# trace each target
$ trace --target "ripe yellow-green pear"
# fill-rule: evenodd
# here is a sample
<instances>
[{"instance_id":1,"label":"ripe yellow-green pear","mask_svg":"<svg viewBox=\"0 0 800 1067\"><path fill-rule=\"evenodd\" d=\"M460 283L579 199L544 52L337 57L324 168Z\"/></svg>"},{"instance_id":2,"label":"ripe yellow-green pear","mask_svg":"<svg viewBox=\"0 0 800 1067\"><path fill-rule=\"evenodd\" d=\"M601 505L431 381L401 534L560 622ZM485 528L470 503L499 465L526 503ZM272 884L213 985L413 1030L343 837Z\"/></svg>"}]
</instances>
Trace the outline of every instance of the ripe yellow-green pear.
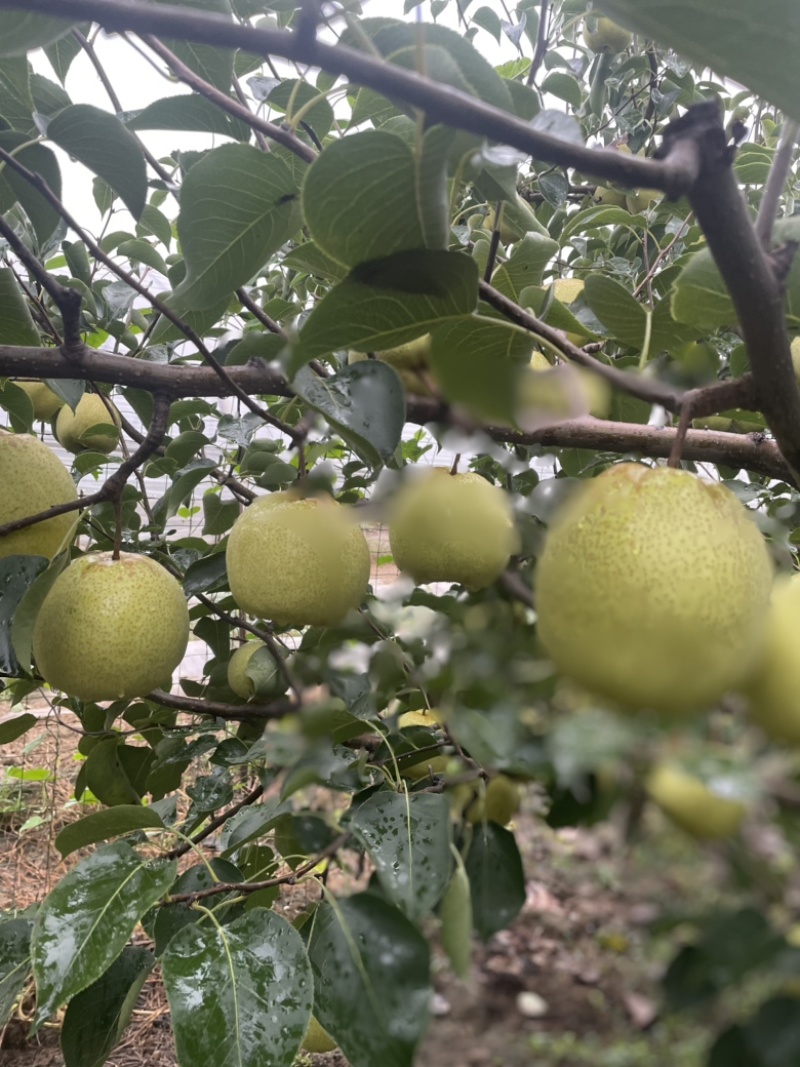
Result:
<instances>
[{"instance_id":1,"label":"ripe yellow-green pear","mask_svg":"<svg viewBox=\"0 0 800 1067\"><path fill-rule=\"evenodd\" d=\"M407 392L424 396L432 395L430 380L432 376L429 365L429 359L431 338L429 333L391 349L375 352L376 357L396 370ZM347 356L349 365L369 358L366 353L350 351Z\"/></svg>"},{"instance_id":2,"label":"ripe yellow-green pear","mask_svg":"<svg viewBox=\"0 0 800 1067\"><path fill-rule=\"evenodd\" d=\"M33 435L0 432L0 525L39 513L59 504L64 504L78 499L74 481L65 466L49 448ZM12 555L36 555L51 558L71 541L77 522L77 511L73 511L7 534L0 537L0 558Z\"/></svg>"},{"instance_id":3,"label":"ripe yellow-green pear","mask_svg":"<svg viewBox=\"0 0 800 1067\"><path fill-rule=\"evenodd\" d=\"M435 755L430 752L426 752L419 762L410 766L405 764L400 772L402 777L408 778L416 781L434 774L445 774L449 763L449 757L445 755ZM398 726L400 730L412 727L421 727L433 730L442 723L440 716L436 711L410 711L402 714L398 720ZM404 760L408 758L404 752Z\"/></svg>"},{"instance_id":4,"label":"ripe yellow-green pear","mask_svg":"<svg viewBox=\"0 0 800 1067\"><path fill-rule=\"evenodd\" d=\"M627 194L625 198L626 207L629 212L633 214L639 213L645 211L655 202L660 200L664 195L662 190L642 188Z\"/></svg>"},{"instance_id":5,"label":"ripe yellow-green pear","mask_svg":"<svg viewBox=\"0 0 800 1067\"><path fill-rule=\"evenodd\" d=\"M498 775L489 781L482 794L478 793L476 801L467 808L467 818L470 823L477 824L486 821L492 821L504 826L508 824L520 808L520 794L519 785L504 775Z\"/></svg>"},{"instance_id":6,"label":"ripe yellow-green pear","mask_svg":"<svg viewBox=\"0 0 800 1067\"><path fill-rule=\"evenodd\" d=\"M542 392L541 383L533 382L522 383L521 396L531 407L548 411L566 418L587 413L596 418L607 418L611 407L612 392L608 383L597 375L583 367L568 364L573 378L568 379L563 374L558 378L553 377L553 387ZM530 369L535 372L552 371L553 367L541 352L535 350L530 359Z\"/></svg>"},{"instance_id":7,"label":"ripe yellow-green pear","mask_svg":"<svg viewBox=\"0 0 800 1067\"><path fill-rule=\"evenodd\" d=\"M302 1049L311 1053L320 1054L332 1051L338 1047L336 1043L318 1021L312 1014L302 1044Z\"/></svg>"},{"instance_id":8,"label":"ripe yellow-green pear","mask_svg":"<svg viewBox=\"0 0 800 1067\"><path fill-rule=\"evenodd\" d=\"M518 544L510 501L504 491L474 473L452 475L448 470L435 468L408 480L398 491L392 504L389 525L390 544L396 565L420 584L430 582L457 582L474 591L487 587L501 575Z\"/></svg>"},{"instance_id":9,"label":"ripe yellow-green pear","mask_svg":"<svg viewBox=\"0 0 800 1067\"><path fill-rule=\"evenodd\" d=\"M588 16L586 20L584 30L584 41L593 52L611 55L617 54L625 50L632 42L632 34L615 23L609 18Z\"/></svg>"},{"instance_id":10,"label":"ripe yellow-green pear","mask_svg":"<svg viewBox=\"0 0 800 1067\"><path fill-rule=\"evenodd\" d=\"M594 199L597 203L607 206L613 206L626 207L626 194L613 188L600 185L595 189Z\"/></svg>"},{"instance_id":11,"label":"ripe yellow-green pear","mask_svg":"<svg viewBox=\"0 0 800 1067\"><path fill-rule=\"evenodd\" d=\"M109 454L118 445L119 431L110 429L91 432L94 427L104 427L119 426L121 421L118 411L111 402L94 393L85 393L81 398L74 412L68 405L62 406L56 419L55 435L64 448L73 453L91 450Z\"/></svg>"},{"instance_id":12,"label":"ripe yellow-green pear","mask_svg":"<svg viewBox=\"0 0 800 1067\"><path fill-rule=\"evenodd\" d=\"M33 650L38 670L50 685L84 701L102 701L142 697L155 688L170 685L172 673L184 657L189 635L189 613L181 585L159 563L141 554L122 554L116 561L111 553L94 553L79 558L57 577L41 608L34 627Z\"/></svg>"},{"instance_id":13,"label":"ripe yellow-green pear","mask_svg":"<svg viewBox=\"0 0 800 1067\"><path fill-rule=\"evenodd\" d=\"M278 664L270 649L260 640L248 640L234 652L228 664L227 679L230 689L242 699L251 700L256 694L257 687L259 699L268 700L282 696L286 692L287 684ZM248 668L256 665L251 663L256 652L260 658L257 662L259 679L258 688L253 678L248 673Z\"/></svg>"},{"instance_id":14,"label":"ripe yellow-green pear","mask_svg":"<svg viewBox=\"0 0 800 1067\"><path fill-rule=\"evenodd\" d=\"M795 377L800 385L800 336L796 336L791 343L791 353Z\"/></svg>"},{"instance_id":15,"label":"ripe yellow-green pear","mask_svg":"<svg viewBox=\"0 0 800 1067\"><path fill-rule=\"evenodd\" d=\"M259 497L239 516L231 532L226 552L228 576L232 594L240 608L247 613L285 625L333 626L340 622L349 610L358 606L366 595L371 565L369 549L363 532L345 508L328 497L301 498L292 490Z\"/></svg>"},{"instance_id":16,"label":"ripe yellow-green pear","mask_svg":"<svg viewBox=\"0 0 800 1067\"><path fill-rule=\"evenodd\" d=\"M559 671L593 691L629 709L651 708L671 715L703 709L740 684L754 666L763 644L772 580L772 564L761 535L738 499L722 485L706 483L685 470L621 463L588 481L556 515L537 566L535 583L539 638Z\"/></svg>"},{"instance_id":17,"label":"ripe yellow-green pear","mask_svg":"<svg viewBox=\"0 0 800 1067\"><path fill-rule=\"evenodd\" d=\"M750 716L767 735L777 740L794 744L800 743L800 575L781 577L775 583L770 606L764 648L754 673L745 686L745 691L750 703Z\"/></svg>"},{"instance_id":18,"label":"ripe yellow-green pear","mask_svg":"<svg viewBox=\"0 0 800 1067\"><path fill-rule=\"evenodd\" d=\"M584 279L572 277L555 279L553 285L553 290L555 298L565 304L573 303L580 296L584 289L585 285Z\"/></svg>"},{"instance_id":19,"label":"ripe yellow-green pear","mask_svg":"<svg viewBox=\"0 0 800 1067\"><path fill-rule=\"evenodd\" d=\"M27 394L31 402L35 420L47 420L53 417L60 408L64 405L64 401L42 381L16 381L15 384Z\"/></svg>"},{"instance_id":20,"label":"ripe yellow-green pear","mask_svg":"<svg viewBox=\"0 0 800 1067\"><path fill-rule=\"evenodd\" d=\"M717 840L729 837L738 832L746 813L746 805L740 800L727 795L727 790L723 791L724 783L706 783L681 769L667 764L662 764L655 767L645 781L645 790L651 798L673 822L690 835L701 840Z\"/></svg>"}]
</instances>

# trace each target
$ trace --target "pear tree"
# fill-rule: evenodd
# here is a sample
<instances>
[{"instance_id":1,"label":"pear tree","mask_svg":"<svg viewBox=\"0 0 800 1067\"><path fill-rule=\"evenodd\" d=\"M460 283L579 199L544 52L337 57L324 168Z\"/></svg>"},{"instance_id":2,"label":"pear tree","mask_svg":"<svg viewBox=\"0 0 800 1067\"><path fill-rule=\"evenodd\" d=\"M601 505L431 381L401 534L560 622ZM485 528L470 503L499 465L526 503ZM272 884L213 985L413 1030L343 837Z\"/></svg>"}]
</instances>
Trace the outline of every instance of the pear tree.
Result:
<instances>
[{"instance_id":1,"label":"pear tree","mask_svg":"<svg viewBox=\"0 0 800 1067\"><path fill-rule=\"evenodd\" d=\"M145 980L163 982L179 1067L287 1067L337 1047L351 1067L412 1067L432 1020L433 976L444 969L469 982L473 947L515 923L527 899L519 827L589 827L607 819L623 845L675 832L716 859L732 903L724 910L678 900L668 921L682 933L661 981L664 1012L700 1008L707 1066L790 1067L800 1046L791 906L799 872L759 844L760 825L786 844L797 840L797 744L800 739L800 600L794 571L800 534L800 315L797 18L792 3L664 4L662 0L425 0L420 5L300 0L0 0L0 746L16 743L35 725L25 703L39 694L79 738L75 797L82 810L54 838L68 872L30 909L0 909L0 1030L22 1001L34 1005L29 1035L56 1024L68 1067L99 1067L115 1054ZM279 903L302 883L302 909L289 921ZM757 998L739 988L768 972Z\"/></svg>"}]
</instances>

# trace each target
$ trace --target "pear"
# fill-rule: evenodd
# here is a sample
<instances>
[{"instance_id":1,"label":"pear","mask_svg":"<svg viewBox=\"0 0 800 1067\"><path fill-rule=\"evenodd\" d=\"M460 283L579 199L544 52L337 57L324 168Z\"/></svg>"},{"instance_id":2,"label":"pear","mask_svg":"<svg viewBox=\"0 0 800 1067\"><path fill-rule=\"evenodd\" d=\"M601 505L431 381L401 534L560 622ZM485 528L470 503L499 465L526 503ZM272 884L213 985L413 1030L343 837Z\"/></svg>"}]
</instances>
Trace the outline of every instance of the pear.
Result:
<instances>
[{"instance_id":1,"label":"pear","mask_svg":"<svg viewBox=\"0 0 800 1067\"><path fill-rule=\"evenodd\" d=\"M27 394L31 402L35 419L44 421L53 417L65 403L62 399L42 381L15 381L14 383Z\"/></svg>"},{"instance_id":2,"label":"pear","mask_svg":"<svg viewBox=\"0 0 800 1067\"><path fill-rule=\"evenodd\" d=\"M800 335L794 337L791 342L791 355L795 377L800 385Z\"/></svg>"},{"instance_id":3,"label":"pear","mask_svg":"<svg viewBox=\"0 0 800 1067\"><path fill-rule=\"evenodd\" d=\"M301 498L292 490L258 497L238 518L230 534L226 554L228 575L231 591L239 607L247 613L285 625L334 626L342 620L348 611L361 603L367 591L371 564L369 549L363 532L344 508L331 498Z\"/></svg>"},{"instance_id":4,"label":"pear","mask_svg":"<svg viewBox=\"0 0 800 1067\"><path fill-rule=\"evenodd\" d=\"M119 426L121 422L118 411L111 402L94 393L84 393L74 412L67 404L60 408L56 422L55 435L64 448L74 453L90 450L110 454L118 444L119 432L110 429L91 432L95 427L104 427Z\"/></svg>"},{"instance_id":5,"label":"pear","mask_svg":"<svg viewBox=\"0 0 800 1067\"><path fill-rule=\"evenodd\" d=\"M405 483L397 493L392 505L389 527L390 545L397 568L410 574L418 584L430 582L457 582L474 591L487 587L499 577L506 567L518 544L510 501L504 492L475 473L451 475L447 470L433 468Z\"/></svg>"},{"instance_id":6,"label":"pear","mask_svg":"<svg viewBox=\"0 0 800 1067\"><path fill-rule=\"evenodd\" d=\"M586 20L584 30L584 41L592 52L610 55L618 54L628 48L632 41L632 35L629 31L618 25L608 18L589 16Z\"/></svg>"},{"instance_id":7,"label":"pear","mask_svg":"<svg viewBox=\"0 0 800 1067\"><path fill-rule=\"evenodd\" d=\"M50 685L84 701L121 700L144 696L156 687L169 685L172 673L184 657L189 637L189 613L181 585L159 563L141 554L122 554L116 560L111 553L93 553L80 557L58 576L43 603L34 626L33 651L38 670Z\"/></svg>"},{"instance_id":8,"label":"pear","mask_svg":"<svg viewBox=\"0 0 800 1067\"><path fill-rule=\"evenodd\" d=\"M519 786L506 776L501 774L491 779L486 786L482 795L478 794L475 801L467 810L467 820L474 825L486 821L492 821L502 826L507 825L520 808L520 793Z\"/></svg>"},{"instance_id":9,"label":"pear","mask_svg":"<svg viewBox=\"0 0 800 1067\"><path fill-rule=\"evenodd\" d=\"M606 206L612 206L627 207L626 200L626 194L613 188L600 185L595 188L594 199L597 203Z\"/></svg>"},{"instance_id":10,"label":"pear","mask_svg":"<svg viewBox=\"0 0 800 1067\"><path fill-rule=\"evenodd\" d=\"M437 774L444 774L451 759L446 755L435 755L431 752L425 752L419 763L408 766L405 762L407 755L403 753L404 765L400 776L416 781ZM409 711L404 713L399 717L398 726L401 731L411 727L420 727L432 730L441 725L441 715L435 711Z\"/></svg>"},{"instance_id":11,"label":"pear","mask_svg":"<svg viewBox=\"0 0 800 1067\"><path fill-rule=\"evenodd\" d=\"M586 282L582 279L573 277L554 279L553 286L553 292L556 299L565 304L569 304L573 302L580 296L584 289Z\"/></svg>"},{"instance_id":12,"label":"pear","mask_svg":"<svg viewBox=\"0 0 800 1067\"><path fill-rule=\"evenodd\" d=\"M228 664L227 679L230 689L242 699L250 700L257 695L261 699L268 700L282 696L286 692L287 686L283 674L270 649L261 640L251 640L246 642L234 652ZM258 684L248 672L248 667L258 680ZM259 658L255 663L251 662L257 653Z\"/></svg>"},{"instance_id":13,"label":"pear","mask_svg":"<svg viewBox=\"0 0 800 1067\"><path fill-rule=\"evenodd\" d=\"M320 1054L332 1051L338 1047L336 1043L318 1021L312 1014L302 1044L302 1049L308 1052L313 1053Z\"/></svg>"},{"instance_id":14,"label":"pear","mask_svg":"<svg viewBox=\"0 0 800 1067\"><path fill-rule=\"evenodd\" d=\"M25 434L12 434L0 430L0 525L38 513L56 505L67 503L78 499L75 485L67 469L54 453L36 437ZM36 555L51 558L72 539L78 521L77 510L48 519L40 523L0 536L0 558L12 555Z\"/></svg>"},{"instance_id":15,"label":"pear","mask_svg":"<svg viewBox=\"0 0 800 1067\"><path fill-rule=\"evenodd\" d=\"M645 791L673 822L690 835L701 840L717 840L729 837L738 831L746 814L746 806L738 799L725 795L724 783L706 783L681 769L662 763L654 768L645 781Z\"/></svg>"},{"instance_id":16,"label":"pear","mask_svg":"<svg viewBox=\"0 0 800 1067\"><path fill-rule=\"evenodd\" d=\"M376 352L376 357L395 369L408 393L424 396L431 396L432 392L428 378L430 374L429 358L431 339L430 333L394 348ZM369 358L366 353L352 351L348 352L348 363L352 364Z\"/></svg>"},{"instance_id":17,"label":"pear","mask_svg":"<svg viewBox=\"0 0 800 1067\"><path fill-rule=\"evenodd\" d=\"M736 497L722 485L706 483L687 471L622 462L587 482L556 514L536 569L536 604L539 638L560 672L593 691L629 709L651 708L669 715L703 709L740 684L756 662L764 636L773 570L762 536Z\"/></svg>"},{"instance_id":18,"label":"pear","mask_svg":"<svg viewBox=\"0 0 800 1067\"><path fill-rule=\"evenodd\" d=\"M790 577L780 577L774 585L763 653L753 675L743 688L750 702L750 716L767 735L777 740L795 744L800 743L800 574Z\"/></svg>"}]
</instances>

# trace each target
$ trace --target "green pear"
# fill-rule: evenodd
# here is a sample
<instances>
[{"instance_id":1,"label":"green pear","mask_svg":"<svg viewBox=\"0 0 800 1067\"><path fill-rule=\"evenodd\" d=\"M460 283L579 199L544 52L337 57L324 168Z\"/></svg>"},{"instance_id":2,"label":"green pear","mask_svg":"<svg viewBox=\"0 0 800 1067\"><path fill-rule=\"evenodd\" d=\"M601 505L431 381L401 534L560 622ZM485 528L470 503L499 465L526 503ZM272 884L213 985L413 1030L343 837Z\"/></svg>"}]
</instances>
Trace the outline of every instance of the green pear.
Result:
<instances>
[{"instance_id":1,"label":"green pear","mask_svg":"<svg viewBox=\"0 0 800 1067\"><path fill-rule=\"evenodd\" d=\"M37 438L26 434L13 434L0 430L0 525L38 513L56 505L74 501L78 498L75 485L67 469L54 453ZM72 539L78 520L77 510L44 521L0 537L0 558L12 555L36 555L51 558Z\"/></svg>"},{"instance_id":2,"label":"green pear","mask_svg":"<svg viewBox=\"0 0 800 1067\"><path fill-rule=\"evenodd\" d=\"M338 1047L336 1043L318 1021L312 1014L302 1044L302 1049L308 1052L313 1053L320 1054L332 1051Z\"/></svg>"},{"instance_id":3,"label":"green pear","mask_svg":"<svg viewBox=\"0 0 800 1067\"><path fill-rule=\"evenodd\" d=\"M60 408L56 422L55 436L65 449L74 453L91 450L108 454L112 452L119 442L119 430L114 431L109 428L113 426L120 427L121 421L117 409L111 402L95 393L84 393L74 412L67 404ZM95 427L110 427L93 432Z\"/></svg>"},{"instance_id":4,"label":"green pear","mask_svg":"<svg viewBox=\"0 0 800 1067\"><path fill-rule=\"evenodd\" d=\"M650 797L676 825L695 838L702 840L717 840L729 837L738 831L746 814L746 806L742 801L726 795L727 790L723 790L724 783L706 783L679 768L664 764L654 767L645 782L645 790Z\"/></svg>"},{"instance_id":5,"label":"green pear","mask_svg":"<svg viewBox=\"0 0 800 1067\"><path fill-rule=\"evenodd\" d=\"M42 381L15 381L14 383L27 394L31 402L35 419L44 421L52 418L65 403L62 399Z\"/></svg>"},{"instance_id":6,"label":"green pear","mask_svg":"<svg viewBox=\"0 0 800 1067\"><path fill-rule=\"evenodd\" d=\"M238 518L230 534L226 554L228 575L231 591L239 607L247 613L285 625L333 626L340 622L349 610L358 606L366 595L371 565L369 549L363 532L345 508L330 498L301 498L292 490L258 497Z\"/></svg>"},{"instance_id":7,"label":"green pear","mask_svg":"<svg viewBox=\"0 0 800 1067\"><path fill-rule=\"evenodd\" d=\"M492 485L478 474L470 473L452 475L448 470L435 468L409 480L399 489L392 504L389 526L390 545L397 568L411 575L418 584L430 582L458 582L473 591L487 587L499 577L506 567L518 544L510 500L502 489Z\"/></svg>"},{"instance_id":8,"label":"green pear","mask_svg":"<svg viewBox=\"0 0 800 1067\"><path fill-rule=\"evenodd\" d=\"M795 336L791 342L791 353L794 372L799 385L800 385L800 336Z\"/></svg>"},{"instance_id":9,"label":"green pear","mask_svg":"<svg viewBox=\"0 0 800 1067\"><path fill-rule=\"evenodd\" d=\"M599 185L595 188L594 199L598 204L609 206L627 207L625 193L610 187Z\"/></svg>"},{"instance_id":10,"label":"green pear","mask_svg":"<svg viewBox=\"0 0 800 1067\"><path fill-rule=\"evenodd\" d=\"M153 559L140 554L123 554L116 560L111 553L92 553L80 557L58 576L42 605L33 632L33 650L37 668L47 682L54 688L87 702L139 698L160 686L168 685L172 674L184 656L189 638L189 613L181 584Z\"/></svg>"},{"instance_id":11,"label":"green pear","mask_svg":"<svg viewBox=\"0 0 800 1067\"><path fill-rule=\"evenodd\" d=\"M763 653L752 676L745 685L744 690L750 702L750 716L767 735L777 740L794 744L800 743L800 575L778 578L773 589Z\"/></svg>"},{"instance_id":12,"label":"green pear","mask_svg":"<svg viewBox=\"0 0 800 1067\"><path fill-rule=\"evenodd\" d=\"M425 752L419 763L408 765L404 760L408 757L403 753L404 764L400 773L402 777L417 781L438 774L445 774L451 759L448 755L436 755L431 752ZM435 731L441 726L441 716L437 711L410 711L403 713L399 718L397 727L401 730L416 727L424 728Z\"/></svg>"},{"instance_id":13,"label":"green pear","mask_svg":"<svg viewBox=\"0 0 800 1067\"><path fill-rule=\"evenodd\" d=\"M261 641L256 639L247 641L234 652L228 664L227 679L230 689L242 699L250 700L257 695L259 699L268 700L282 696L286 691L287 685L282 672L270 649ZM253 663L253 658L257 653L259 658Z\"/></svg>"},{"instance_id":14,"label":"green pear","mask_svg":"<svg viewBox=\"0 0 800 1067\"><path fill-rule=\"evenodd\" d=\"M610 55L618 54L628 48L633 39L631 33L608 18L589 16L586 20L584 28L584 40L586 44L593 52Z\"/></svg>"},{"instance_id":15,"label":"green pear","mask_svg":"<svg viewBox=\"0 0 800 1067\"><path fill-rule=\"evenodd\" d=\"M475 803L471 804L467 810L467 820L474 825L486 821L492 821L502 826L507 825L520 808L520 790L518 784L502 774L490 779L482 794L478 794Z\"/></svg>"},{"instance_id":16,"label":"green pear","mask_svg":"<svg viewBox=\"0 0 800 1067\"><path fill-rule=\"evenodd\" d=\"M678 469L621 463L588 481L556 514L537 565L535 599L540 640L559 671L589 689L629 709L651 708L671 715L705 708L742 682L755 663L763 642L772 580L772 563L761 535L745 509L728 489Z\"/></svg>"},{"instance_id":17,"label":"green pear","mask_svg":"<svg viewBox=\"0 0 800 1067\"><path fill-rule=\"evenodd\" d=\"M432 396L429 359L431 340L430 333L391 349L375 352L376 358L394 368L408 393L424 396ZM352 350L348 354L348 363L352 364L368 359L368 354Z\"/></svg>"}]
</instances>

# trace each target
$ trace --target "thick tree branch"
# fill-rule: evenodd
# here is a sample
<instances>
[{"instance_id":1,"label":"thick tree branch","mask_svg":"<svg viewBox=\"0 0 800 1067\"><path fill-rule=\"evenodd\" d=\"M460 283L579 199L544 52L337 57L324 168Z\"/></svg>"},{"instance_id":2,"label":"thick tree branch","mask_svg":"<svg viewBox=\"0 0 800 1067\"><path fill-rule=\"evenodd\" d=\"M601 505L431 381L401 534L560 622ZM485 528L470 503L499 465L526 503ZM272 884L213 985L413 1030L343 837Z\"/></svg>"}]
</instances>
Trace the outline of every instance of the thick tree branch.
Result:
<instances>
[{"instance_id":1,"label":"thick tree branch","mask_svg":"<svg viewBox=\"0 0 800 1067\"><path fill-rule=\"evenodd\" d=\"M146 699L165 707L192 714L203 714L226 720L239 721L264 721L282 718L297 707L287 698L282 698L264 706L248 704L234 705L177 695L160 690L153 690Z\"/></svg>"},{"instance_id":2,"label":"thick tree branch","mask_svg":"<svg viewBox=\"0 0 800 1067\"><path fill-rule=\"evenodd\" d=\"M443 123L513 147L543 161L574 168L624 186L658 188L675 198L685 193L692 185L699 170L699 156L693 145L680 145L678 151L657 160L604 149L589 149L533 129L528 123L467 94L380 59L343 46L305 40L288 31L258 29L236 24L225 18L166 5L132 4L124 0L11 0L0 0L0 8L94 20L110 31L132 30L141 34L155 34L224 47L235 48L263 56L279 55L293 61L316 66L387 96L399 98L424 112L430 121Z\"/></svg>"},{"instance_id":3,"label":"thick tree branch","mask_svg":"<svg viewBox=\"0 0 800 1067\"><path fill-rule=\"evenodd\" d=\"M786 329L782 276L760 244L732 169L732 151L728 146L716 102L697 106L665 129L662 150L669 153L674 148L692 143L702 154L703 165L697 180L689 191L688 198L733 302L747 349L754 381L758 406L763 412L785 459L794 472L800 472L800 396L795 379Z\"/></svg>"}]
</instances>

